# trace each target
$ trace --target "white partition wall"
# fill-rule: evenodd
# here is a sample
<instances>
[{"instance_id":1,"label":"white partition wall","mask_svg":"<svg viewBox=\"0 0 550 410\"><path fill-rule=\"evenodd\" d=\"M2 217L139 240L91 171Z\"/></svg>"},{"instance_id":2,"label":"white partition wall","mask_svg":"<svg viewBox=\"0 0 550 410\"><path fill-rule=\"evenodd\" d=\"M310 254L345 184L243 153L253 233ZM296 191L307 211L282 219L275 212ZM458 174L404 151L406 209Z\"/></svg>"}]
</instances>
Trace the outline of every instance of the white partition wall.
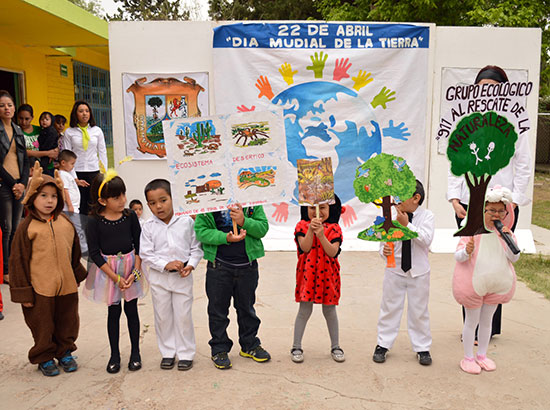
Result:
<instances>
[{"instance_id":1,"label":"white partition wall","mask_svg":"<svg viewBox=\"0 0 550 410\"><path fill-rule=\"evenodd\" d=\"M507 70L522 70L533 83L533 93L528 97L527 107L531 121L529 136L533 161L535 150L540 59L541 29L518 28L436 27L430 40L430 77L428 95L428 122L426 139L427 207L435 213L437 233L433 248L435 252L449 252L454 250L453 232L456 225L452 208L446 199L448 163L446 156L438 153L438 145L435 139L440 112L441 84L442 70L446 68L465 68L478 69L486 65L497 65ZM110 65L115 163L128 188L128 200L136 198L143 200L143 186L152 178L168 176L165 160L136 160L117 165L119 161L127 155L126 150L123 111L123 100L122 73L182 73L209 72L209 99L210 115L215 115L214 100L216 91L213 87L212 45L214 22L110 22L109 28ZM517 232L523 248L529 251L535 250L530 232L531 205L522 206ZM532 198L532 179L527 197Z\"/></svg>"}]
</instances>

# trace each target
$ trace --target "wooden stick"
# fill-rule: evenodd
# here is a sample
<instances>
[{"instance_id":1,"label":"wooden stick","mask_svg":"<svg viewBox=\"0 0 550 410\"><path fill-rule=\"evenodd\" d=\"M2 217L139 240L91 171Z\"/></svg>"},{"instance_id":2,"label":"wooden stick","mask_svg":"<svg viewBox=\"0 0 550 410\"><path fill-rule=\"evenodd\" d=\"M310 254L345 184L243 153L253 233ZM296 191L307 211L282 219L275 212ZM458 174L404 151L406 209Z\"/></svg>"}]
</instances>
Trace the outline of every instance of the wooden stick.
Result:
<instances>
[{"instance_id":1,"label":"wooden stick","mask_svg":"<svg viewBox=\"0 0 550 410\"><path fill-rule=\"evenodd\" d=\"M317 204L315 205L316 213L316 218L319 219L319 204Z\"/></svg>"},{"instance_id":2,"label":"wooden stick","mask_svg":"<svg viewBox=\"0 0 550 410\"><path fill-rule=\"evenodd\" d=\"M386 267L391 268L395 268L396 266L394 251L394 243L392 242L387 242L388 245L391 249L391 255L387 257L387 263Z\"/></svg>"},{"instance_id":3,"label":"wooden stick","mask_svg":"<svg viewBox=\"0 0 550 410\"><path fill-rule=\"evenodd\" d=\"M233 233L236 237L238 234L238 230L237 225L235 221L235 220L232 221L233 225Z\"/></svg>"}]
</instances>

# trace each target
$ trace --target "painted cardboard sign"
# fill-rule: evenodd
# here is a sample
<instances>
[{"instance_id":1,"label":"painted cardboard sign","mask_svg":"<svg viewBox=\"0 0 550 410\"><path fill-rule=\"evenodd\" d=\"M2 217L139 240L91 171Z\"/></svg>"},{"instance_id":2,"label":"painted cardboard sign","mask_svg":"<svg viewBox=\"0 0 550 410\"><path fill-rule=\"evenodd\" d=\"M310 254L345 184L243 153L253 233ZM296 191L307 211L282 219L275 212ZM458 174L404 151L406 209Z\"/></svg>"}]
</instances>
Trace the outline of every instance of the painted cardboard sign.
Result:
<instances>
[{"instance_id":1,"label":"painted cardboard sign","mask_svg":"<svg viewBox=\"0 0 550 410\"><path fill-rule=\"evenodd\" d=\"M288 172L289 168L282 116L280 112L267 111L235 114L194 119L171 119L163 122L163 129L166 141L169 177L172 184L174 208L178 214L196 214L226 209L228 205L238 202L244 205L254 205L277 201L290 201L295 180Z\"/></svg>"}]
</instances>

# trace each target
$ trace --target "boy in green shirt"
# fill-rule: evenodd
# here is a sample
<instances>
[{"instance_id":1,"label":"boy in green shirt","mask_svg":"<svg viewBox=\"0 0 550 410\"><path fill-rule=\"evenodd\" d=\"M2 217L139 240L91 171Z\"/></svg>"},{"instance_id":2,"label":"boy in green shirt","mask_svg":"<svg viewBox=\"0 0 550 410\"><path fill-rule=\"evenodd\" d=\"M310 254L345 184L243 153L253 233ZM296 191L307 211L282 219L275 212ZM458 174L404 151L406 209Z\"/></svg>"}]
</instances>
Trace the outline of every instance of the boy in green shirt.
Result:
<instances>
[{"instance_id":1,"label":"boy in green shirt","mask_svg":"<svg viewBox=\"0 0 550 410\"><path fill-rule=\"evenodd\" d=\"M254 308L255 300L255 293L258 283L258 266L257 259L264 256L264 248L261 240L270 228L262 206L244 208L238 203L223 211L197 215L195 222L196 237L202 243L204 258L208 260L206 276L206 291L208 298L209 327L211 335L210 343L214 366L220 369L229 369L232 365L228 355L233 343L227 334L229 308L232 296L238 317L240 356L252 359L257 362L267 362L271 358L268 352L263 349L257 334L260 323ZM233 220L237 226L237 234L233 234Z\"/></svg>"}]
</instances>

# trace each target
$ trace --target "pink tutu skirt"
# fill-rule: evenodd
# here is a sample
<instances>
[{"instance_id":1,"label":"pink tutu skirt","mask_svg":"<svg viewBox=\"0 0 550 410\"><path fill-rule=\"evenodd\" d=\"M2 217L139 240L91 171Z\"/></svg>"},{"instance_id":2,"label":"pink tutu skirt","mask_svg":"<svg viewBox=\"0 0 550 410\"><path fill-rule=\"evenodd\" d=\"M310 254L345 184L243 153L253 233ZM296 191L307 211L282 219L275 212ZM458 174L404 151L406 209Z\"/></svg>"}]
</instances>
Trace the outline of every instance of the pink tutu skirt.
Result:
<instances>
[{"instance_id":1,"label":"pink tutu skirt","mask_svg":"<svg viewBox=\"0 0 550 410\"><path fill-rule=\"evenodd\" d=\"M83 295L88 299L95 302L110 305L120 303L121 299L128 301L138 298L143 298L147 293L149 286L144 274L138 282L134 281L128 289L121 291L117 285L94 263L89 263L88 274L83 291ZM133 250L132 252L126 254L108 255L101 255L106 259L107 263L115 273L121 276L125 279L132 275L132 271L135 263L135 254Z\"/></svg>"}]
</instances>

